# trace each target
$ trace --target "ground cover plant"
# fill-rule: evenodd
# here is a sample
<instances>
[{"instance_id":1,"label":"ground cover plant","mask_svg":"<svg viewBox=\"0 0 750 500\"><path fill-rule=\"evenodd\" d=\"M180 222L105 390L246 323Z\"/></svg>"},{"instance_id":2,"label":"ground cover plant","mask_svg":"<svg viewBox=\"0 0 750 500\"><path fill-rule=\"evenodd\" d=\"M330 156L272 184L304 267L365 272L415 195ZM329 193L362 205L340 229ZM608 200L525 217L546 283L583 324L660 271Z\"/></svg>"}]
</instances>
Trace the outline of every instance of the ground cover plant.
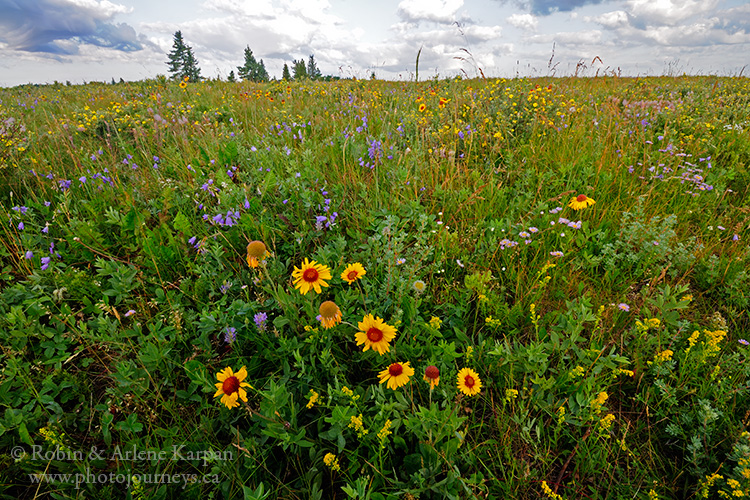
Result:
<instances>
[{"instance_id":1,"label":"ground cover plant","mask_svg":"<svg viewBox=\"0 0 750 500\"><path fill-rule=\"evenodd\" d=\"M742 77L594 78L436 80L419 83L372 81L238 83L153 80L138 83L28 86L0 90L0 366L0 494L4 498L408 498L724 498L750 495L749 272L750 82Z\"/></svg>"}]
</instances>

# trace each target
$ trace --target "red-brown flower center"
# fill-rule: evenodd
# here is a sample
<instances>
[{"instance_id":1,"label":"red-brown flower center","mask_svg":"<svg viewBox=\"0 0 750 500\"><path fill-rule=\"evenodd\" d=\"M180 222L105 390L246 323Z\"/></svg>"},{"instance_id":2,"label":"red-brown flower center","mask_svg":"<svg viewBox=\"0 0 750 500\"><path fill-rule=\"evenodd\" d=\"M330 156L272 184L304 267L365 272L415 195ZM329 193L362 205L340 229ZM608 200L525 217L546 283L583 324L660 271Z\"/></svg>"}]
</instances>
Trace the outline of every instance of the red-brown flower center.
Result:
<instances>
[{"instance_id":1,"label":"red-brown flower center","mask_svg":"<svg viewBox=\"0 0 750 500\"><path fill-rule=\"evenodd\" d=\"M351 270L347 275L347 279L352 281L356 279L358 275L358 272L355 270Z\"/></svg>"},{"instance_id":2,"label":"red-brown flower center","mask_svg":"<svg viewBox=\"0 0 750 500\"><path fill-rule=\"evenodd\" d=\"M585 194L581 194L577 196L576 199L577 202L584 202L587 200L587 196Z\"/></svg>"},{"instance_id":3,"label":"red-brown flower center","mask_svg":"<svg viewBox=\"0 0 750 500\"><path fill-rule=\"evenodd\" d=\"M468 388L470 389L471 388L475 385L475 379L470 375L466 375L464 381L464 385Z\"/></svg>"},{"instance_id":4,"label":"red-brown flower center","mask_svg":"<svg viewBox=\"0 0 750 500\"><path fill-rule=\"evenodd\" d=\"M437 367L431 365L426 368L425 372L425 376L430 379L437 379L439 376L439 371Z\"/></svg>"},{"instance_id":5,"label":"red-brown flower center","mask_svg":"<svg viewBox=\"0 0 750 500\"><path fill-rule=\"evenodd\" d=\"M319 278L319 274L318 271L314 268L308 268L303 272L302 277L304 281L311 283L317 282Z\"/></svg>"},{"instance_id":6,"label":"red-brown flower center","mask_svg":"<svg viewBox=\"0 0 750 500\"><path fill-rule=\"evenodd\" d=\"M240 381L236 376L232 376L225 379L222 385L222 390L224 394L228 395L232 394L238 390L240 386Z\"/></svg>"},{"instance_id":7,"label":"red-brown flower center","mask_svg":"<svg viewBox=\"0 0 750 500\"><path fill-rule=\"evenodd\" d=\"M332 301L324 301L319 308L320 316L327 319L331 318L331 319L336 317L339 309L337 305Z\"/></svg>"},{"instance_id":8,"label":"red-brown flower center","mask_svg":"<svg viewBox=\"0 0 750 500\"><path fill-rule=\"evenodd\" d=\"M403 368L401 364L397 363L394 363L390 365L388 370L391 377L396 377L402 374L403 372Z\"/></svg>"},{"instance_id":9,"label":"red-brown flower center","mask_svg":"<svg viewBox=\"0 0 750 500\"><path fill-rule=\"evenodd\" d=\"M266 252L266 247L264 243L256 240L249 243L247 247L247 252L250 257L260 258L264 256Z\"/></svg>"},{"instance_id":10,"label":"red-brown flower center","mask_svg":"<svg viewBox=\"0 0 750 500\"><path fill-rule=\"evenodd\" d=\"M367 337L370 341L375 343L381 341L383 337L383 333L380 329L373 327L372 327L366 331Z\"/></svg>"}]
</instances>

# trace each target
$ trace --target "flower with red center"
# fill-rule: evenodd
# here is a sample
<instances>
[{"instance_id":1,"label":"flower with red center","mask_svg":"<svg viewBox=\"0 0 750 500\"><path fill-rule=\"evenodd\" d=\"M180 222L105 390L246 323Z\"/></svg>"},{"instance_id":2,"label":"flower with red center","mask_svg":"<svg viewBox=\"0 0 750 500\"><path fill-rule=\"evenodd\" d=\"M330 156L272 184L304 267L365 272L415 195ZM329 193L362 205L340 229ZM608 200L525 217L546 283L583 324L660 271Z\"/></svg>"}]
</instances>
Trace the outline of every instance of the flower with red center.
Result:
<instances>
[{"instance_id":1,"label":"flower with red center","mask_svg":"<svg viewBox=\"0 0 750 500\"><path fill-rule=\"evenodd\" d=\"M358 279L361 279L366 273L366 271L361 264L359 262L348 265L347 267L341 274L341 279L348 282L348 284L351 284Z\"/></svg>"},{"instance_id":2,"label":"flower with red center","mask_svg":"<svg viewBox=\"0 0 750 500\"><path fill-rule=\"evenodd\" d=\"M267 249L264 243L256 240L257 241L251 241L247 246L247 254L246 258L247 262L250 267L255 268L259 266L260 262L264 259L267 254Z\"/></svg>"},{"instance_id":3,"label":"flower with red center","mask_svg":"<svg viewBox=\"0 0 750 500\"><path fill-rule=\"evenodd\" d=\"M322 286L326 287L330 286L323 280L331 280L330 268L315 261L309 261L306 257L301 268L294 267L293 275L295 288L299 290L304 295L313 288L319 295Z\"/></svg>"},{"instance_id":4,"label":"flower with red center","mask_svg":"<svg viewBox=\"0 0 750 500\"><path fill-rule=\"evenodd\" d=\"M449 99L442 97L439 100L439 107L442 108L449 102Z\"/></svg>"},{"instance_id":5,"label":"flower with red center","mask_svg":"<svg viewBox=\"0 0 750 500\"><path fill-rule=\"evenodd\" d=\"M214 398L221 396L221 403L225 404L230 409L239 406L238 399L247 402L247 395L244 387L248 387L252 388L252 386L244 381L247 376L246 368L244 366L234 374L231 367L227 367L217 374L218 381L215 385L217 389Z\"/></svg>"},{"instance_id":6,"label":"flower with red center","mask_svg":"<svg viewBox=\"0 0 750 500\"><path fill-rule=\"evenodd\" d=\"M342 314L340 308L332 301L325 301L320 305L319 310L322 326L327 329L331 328L342 321Z\"/></svg>"},{"instance_id":7,"label":"flower with red center","mask_svg":"<svg viewBox=\"0 0 750 500\"><path fill-rule=\"evenodd\" d=\"M379 373L380 383L387 382L387 387L394 390L398 389L398 388L407 384L410 377L414 375L414 369L410 366L408 361L404 363L393 363L386 369Z\"/></svg>"},{"instance_id":8,"label":"flower with red center","mask_svg":"<svg viewBox=\"0 0 750 500\"><path fill-rule=\"evenodd\" d=\"M396 328L387 324L380 318L368 313L363 319L363 321L358 323L358 328L361 330L355 334L355 340L358 346L364 344L363 352L371 348L382 355L389 351L389 344L396 334Z\"/></svg>"},{"instance_id":9,"label":"flower with red center","mask_svg":"<svg viewBox=\"0 0 750 500\"><path fill-rule=\"evenodd\" d=\"M424 112L426 108L426 104L422 103L421 103L418 108L419 112Z\"/></svg>"},{"instance_id":10,"label":"flower with red center","mask_svg":"<svg viewBox=\"0 0 750 500\"><path fill-rule=\"evenodd\" d=\"M429 365L425 370L424 374L423 379L430 384L430 388L432 389L438 385L439 381L439 369L433 365Z\"/></svg>"},{"instance_id":11,"label":"flower with red center","mask_svg":"<svg viewBox=\"0 0 750 500\"><path fill-rule=\"evenodd\" d=\"M469 368L464 368L459 371L457 378L457 386L459 390L467 396L471 396L479 394L482 386L481 380L476 372Z\"/></svg>"},{"instance_id":12,"label":"flower with red center","mask_svg":"<svg viewBox=\"0 0 750 500\"><path fill-rule=\"evenodd\" d=\"M594 200L583 194L581 194L576 197L571 199L568 205L572 209L577 211L588 207L589 206L594 204L595 202Z\"/></svg>"}]
</instances>

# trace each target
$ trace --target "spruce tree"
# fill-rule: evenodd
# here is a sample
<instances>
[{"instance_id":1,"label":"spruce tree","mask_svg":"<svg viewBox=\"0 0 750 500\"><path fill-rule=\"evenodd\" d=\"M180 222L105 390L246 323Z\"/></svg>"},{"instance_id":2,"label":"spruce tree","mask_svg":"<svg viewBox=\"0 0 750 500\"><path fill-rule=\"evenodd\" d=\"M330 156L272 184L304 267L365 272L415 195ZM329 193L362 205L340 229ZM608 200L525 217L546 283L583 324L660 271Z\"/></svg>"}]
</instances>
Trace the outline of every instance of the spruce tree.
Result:
<instances>
[{"instance_id":1,"label":"spruce tree","mask_svg":"<svg viewBox=\"0 0 750 500\"><path fill-rule=\"evenodd\" d=\"M304 59L298 60L293 60L293 77L295 81L303 80L307 78L307 71Z\"/></svg>"},{"instance_id":2,"label":"spruce tree","mask_svg":"<svg viewBox=\"0 0 750 500\"><path fill-rule=\"evenodd\" d=\"M201 80L200 69L197 61L190 46L186 46L185 54L183 60L183 69L181 77L186 78L191 82L197 82Z\"/></svg>"},{"instance_id":3,"label":"spruce tree","mask_svg":"<svg viewBox=\"0 0 750 500\"><path fill-rule=\"evenodd\" d=\"M171 52L168 53L168 62L167 60L168 71L171 77L175 79L179 79L183 77L183 65L187 46L185 46L181 31L178 30L174 35L173 47Z\"/></svg>"},{"instance_id":4,"label":"spruce tree","mask_svg":"<svg viewBox=\"0 0 750 500\"><path fill-rule=\"evenodd\" d=\"M191 82L201 81L200 68L191 47L185 44L181 31L177 31L174 35L173 49L168 55L167 65L171 78L181 80L186 78Z\"/></svg>"},{"instance_id":5,"label":"spruce tree","mask_svg":"<svg viewBox=\"0 0 750 500\"><path fill-rule=\"evenodd\" d=\"M269 76L266 70L262 59L258 62L253 55L252 50L247 46L244 51L244 65L237 68L240 79L258 82L266 82L269 80Z\"/></svg>"},{"instance_id":6,"label":"spruce tree","mask_svg":"<svg viewBox=\"0 0 750 500\"><path fill-rule=\"evenodd\" d=\"M284 63L282 74L282 80L289 81L293 80L292 79L289 68L287 64L288 63Z\"/></svg>"},{"instance_id":7,"label":"spruce tree","mask_svg":"<svg viewBox=\"0 0 750 500\"><path fill-rule=\"evenodd\" d=\"M319 79L322 75L321 71L318 68L314 59L314 55L310 55L308 61L306 70L308 78L315 80Z\"/></svg>"}]
</instances>

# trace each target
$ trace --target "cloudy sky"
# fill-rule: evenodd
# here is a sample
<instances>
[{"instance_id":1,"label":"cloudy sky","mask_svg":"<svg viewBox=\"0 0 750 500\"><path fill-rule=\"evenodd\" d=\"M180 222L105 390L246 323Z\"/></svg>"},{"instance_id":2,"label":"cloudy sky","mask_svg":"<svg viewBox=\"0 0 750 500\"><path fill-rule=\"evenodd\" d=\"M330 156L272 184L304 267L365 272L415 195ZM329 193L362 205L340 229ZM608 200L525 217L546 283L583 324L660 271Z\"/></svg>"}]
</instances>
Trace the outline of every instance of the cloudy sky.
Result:
<instances>
[{"instance_id":1,"label":"cloudy sky","mask_svg":"<svg viewBox=\"0 0 750 500\"><path fill-rule=\"evenodd\" d=\"M280 77L283 64L313 54L323 74L368 78L372 72L382 79L413 79L417 52L421 49L419 78L479 75L505 77L586 74L619 71L622 75L695 74L738 75L750 61L750 2L734 0L241 0L0 0L0 87L29 83L140 80L167 73L166 54L171 50L174 32L181 29L185 42L192 47L204 77L225 77L243 61L243 49L248 45L258 59L262 58L271 76Z\"/></svg>"}]
</instances>

